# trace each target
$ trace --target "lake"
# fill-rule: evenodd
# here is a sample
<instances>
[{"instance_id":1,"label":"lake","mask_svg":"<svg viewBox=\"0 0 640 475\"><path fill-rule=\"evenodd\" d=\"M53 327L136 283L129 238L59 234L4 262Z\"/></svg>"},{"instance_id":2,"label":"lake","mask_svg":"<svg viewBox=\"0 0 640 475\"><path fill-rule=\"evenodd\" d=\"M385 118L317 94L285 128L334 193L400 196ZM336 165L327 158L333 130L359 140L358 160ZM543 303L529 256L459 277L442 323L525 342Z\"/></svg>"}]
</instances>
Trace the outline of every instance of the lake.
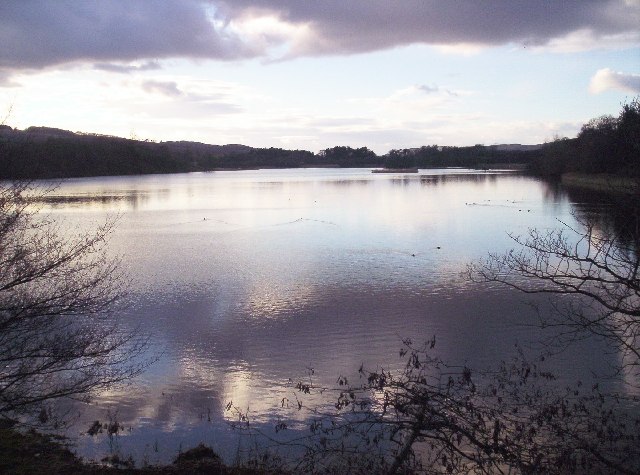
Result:
<instances>
[{"instance_id":1,"label":"lake","mask_svg":"<svg viewBox=\"0 0 640 475\"><path fill-rule=\"evenodd\" d=\"M467 264L494 252L505 252L515 245L508 234L523 235L529 227L547 229L575 223L574 212L598 212L599 206L577 199L541 181L511 172L482 172L462 169L422 170L417 174L372 174L370 169L293 169L95 178L63 180L43 205L44 211L61 221L68 230L92 230L110 216L119 216L118 226L109 243L109 252L120 257L131 281L124 308L114 317L124 331L135 328L150 336L149 356L159 359L129 386L100 394L91 405L74 408L75 419L68 431L79 454L96 460L114 452L142 463L170 462L179 451L204 442L230 461L253 442L227 424L236 416L224 408L229 402L250 412L254 423L268 431L279 413L283 398L293 399L294 390L287 382L306 376L312 367L314 383L332 385L339 375L355 375L360 365L393 367L401 363L397 355L404 337L420 343L436 336L438 354L448 362L484 369L514 355L516 342L532 355L540 353L534 312L525 295L501 287L473 284L463 275ZM586 376L591 370L606 372L615 359L599 342L585 341L550 360L549 365L569 382ZM117 438L85 435L92 421L118 420L126 429Z\"/></svg>"}]
</instances>

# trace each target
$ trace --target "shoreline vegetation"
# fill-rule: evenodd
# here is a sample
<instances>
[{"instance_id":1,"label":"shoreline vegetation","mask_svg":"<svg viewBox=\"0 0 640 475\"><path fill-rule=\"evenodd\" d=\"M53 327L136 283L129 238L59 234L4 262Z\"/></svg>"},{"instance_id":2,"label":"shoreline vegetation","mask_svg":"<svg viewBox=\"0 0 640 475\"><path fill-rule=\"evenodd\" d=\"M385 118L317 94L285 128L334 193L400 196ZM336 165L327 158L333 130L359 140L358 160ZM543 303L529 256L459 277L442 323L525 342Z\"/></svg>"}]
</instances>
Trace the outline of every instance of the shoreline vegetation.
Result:
<instances>
[{"instance_id":1,"label":"shoreline vegetation","mask_svg":"<svg viewBox=\"0 0 640 475\"><path fill-rule=\"evenodd\" d=\"M619 176L611 174L591 174L570 172L566 173L561 176L561 183L566 186L591 190L610 194L637 195L640 191L640 182L637 178L625 176Z\"/></svg>"},{"instance_id":2,"label":"shoreline vegetation","mask_svg":"<svg viewBox=\"0 0 640 475\"><path fill-rule=\"evenodd\" d=\"M415 148L392 150L384 155L377 155L366 147L354 148L346 146L337 146L314 153L306 150L289 150L277 148L255 148L239 144L211 145L195 142L157 142L136 140L95 134L78 133L47 127L30 127L24 130L14 129L6 125L0 125L0 179L9 180L53 179L85 177L200 172L230 171L260 169L305 168L374 168L386 171L456 167L485 169L494 168L509 169L526 168L541 152L543 145L521 145L517 144L462 147L453 147L432 145Z\"/></svg>"}]
</instances>

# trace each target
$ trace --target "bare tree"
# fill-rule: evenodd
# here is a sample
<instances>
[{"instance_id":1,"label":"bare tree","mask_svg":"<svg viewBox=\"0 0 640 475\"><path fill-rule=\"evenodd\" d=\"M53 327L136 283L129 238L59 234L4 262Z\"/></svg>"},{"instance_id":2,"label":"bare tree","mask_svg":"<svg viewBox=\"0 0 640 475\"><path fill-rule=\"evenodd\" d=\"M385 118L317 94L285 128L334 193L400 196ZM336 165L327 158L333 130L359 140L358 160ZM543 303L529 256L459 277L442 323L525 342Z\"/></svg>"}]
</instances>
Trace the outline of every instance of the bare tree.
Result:
<instances>
[{"instance_id":1,"label":"bare tree","mask_svg":"<svg viewBox=\"0 0 640 475\"><path fill-rule=\"evenodd\" d=\"M340 376L337 388L318 388L310 381L297 383L296 407L302 409L305 395L339 393L333 408L308 407L312 414L309 434L288 439L284 446L301 448L304 455L296 459L294 469L326 474L341 470L356 473L640 473L640 422L637 397L610 393L596 384L559 384L552 373L544 369L544 356L530 363L521 351L513 360L492 371L473 372L470 368L450 366L433 354L435 340L417 349L408 340L400 355L407 361L401 371L359 369L361 379L355 386ZM495 254L469 267L470 278L478 282L503 284L527 293L549 295L552 305L550 313L540 313L542 326L555 328L553 339L562 347L577 339L597 336L605 339L622 357L619 369L624 371L626 383L636 384L640 365L640 294L638 242L633 213L628 213L624 228L593 223L580 217L577 227L561 223L560 228L544 231L533 229L524 237L512 237L518 247L504 254ZM281 420L276 429L287 429L287 424Z\"/></svg>"},{"instance_id":2,"label":"bare tree","mask_svg":"<svg viewBox=\"0 0 640 475\"><path fill-rule=\"evenodd\" d=\"M620 369L637 373L640 368L640 257L637 246L637 240L625 238L614 230L595 226L586 220L580 219L576 228L562 222L560 228L544 231L530 229L525 237L511 236L517 247L504 254L490 254L488 258L469 266L469 277L478 282L500 283L530 294L546 294L551 296L553 311L540 315L542 327L554 327L558 329L553 338L562 346L574 340L595 335L606 339L622 357ZM629 214L629 221L635 217Z\"/></svg>"},{"instance_id":3,"label":"bare tree","mask_svg":"<svg viewBox=\"0 0 640 475\"><path fill-rule=\"evenodd\" d=\"M0 186L0 417L9 418L21 413L40 412L43 421L48 413L42 409L51 401L62 398L76 398L85 400L97 391L133 377L142 370L144 363L137 360L146 343L133 332L122 333L98 318L108 313L123 292L123 281L115 260L107 258L105 251L106 239L113 227L113 222L108 222L91 234L79 234L71 238L57 229L55 223L38 212L34 205L44 193L24 183Z\"/></svg>"},{"instance_id":4,"label":"bare tree","mask_svg":"<svg viewBox=\"0 0 640 475\"><path fill-rule=\"evenodd\" d=\"M631 399L609 397L596 385L575 385L561 389L552 373L545 370L543 357L529 362L522 351L493 371L473 372L469 367L448 365L436 356L433 339L424 346L416 347L407 339L399 354L406 365L398 370L360 368L359 377L354 384L341 376L334 387L317 387L310 379L294 384L295 398L294 410L309 410L308 431L291 432L283 418L276 426L277 439L254 428L254 433L271 440L271 456L279 449L285 451L284 466L292 472L317 473L391 474L396 473L455 474L619 473L634 474L640 470L640 422ZM240 427L252 433L249 415L230 404L226 408L237 413ZM316 396L335 394L332 406L318 406ZM304 405L308 396L313 400L311 408Z\"/></svg>"}]
</instances>

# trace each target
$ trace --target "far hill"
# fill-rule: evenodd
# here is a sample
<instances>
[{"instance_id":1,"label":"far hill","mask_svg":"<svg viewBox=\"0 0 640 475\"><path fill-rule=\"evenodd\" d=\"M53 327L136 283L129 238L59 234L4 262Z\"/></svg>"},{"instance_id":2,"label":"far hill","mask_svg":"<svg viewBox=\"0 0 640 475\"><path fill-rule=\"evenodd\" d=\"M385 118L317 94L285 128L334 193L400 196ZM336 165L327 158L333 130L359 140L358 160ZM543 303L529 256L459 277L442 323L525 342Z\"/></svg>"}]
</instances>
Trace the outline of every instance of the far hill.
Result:
<instances>
[{"instance_id":1,"label":"far hill","mask_svg":"<svg viewBox=\"0 0 640 475\"><path fill-rule=\"evenodd\" d=\"M396 168L471 167L484 168L497 166L526 165L536 157L541 146L505 145L462 147L429 146L391 151L380 157L366 147L356 148L341 146L325 149L316 154L303 150L288 150L277 148L255 148L240 144L212 145L198 142L182 141L157 142L129 139L106 135L76 132L46 127L30 127L22 131L2 124L0 128L0 179L34 179L186 172L231 169L318 167L379 167Z\"/></svg>"},{"instance_id":2,"label":"far hill","mask_svg":"<svg viewBox=\"0 0 640 475\"><path fill-rule=\"evenodd\" d=\"M538 150L542 148L543 144L532 145L512 144L497 144L489 146L489 147L499 151L527 151Z\"/></svg>"},{"instance_id":3,"label":"far hill","mask_svg":"<svg viewBox=\"0 0 640 475\"><path fill-rule=\"evenodd\" d=\"M98 134L76 133L60 129L44 127L30 127L22 131L5 125L0 127L0 179L30 179L185 172L213 170L223 168L253 168L261 166L288 167L311 163L315 156L311 152L274 149L258 149L240 144L214 145L184 141L157 142L136 140Z\"/></svg>"}]
</instances>

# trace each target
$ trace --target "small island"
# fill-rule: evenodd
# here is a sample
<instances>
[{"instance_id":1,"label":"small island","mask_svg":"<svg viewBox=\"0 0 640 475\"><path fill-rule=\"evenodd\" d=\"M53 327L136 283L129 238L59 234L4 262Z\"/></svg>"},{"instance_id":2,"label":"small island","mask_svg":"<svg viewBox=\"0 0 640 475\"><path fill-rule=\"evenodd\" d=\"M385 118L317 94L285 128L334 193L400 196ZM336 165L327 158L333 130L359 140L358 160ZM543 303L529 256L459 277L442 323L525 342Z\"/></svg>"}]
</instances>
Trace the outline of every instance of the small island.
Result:
<instances>
[{"instance_id":1,"label":"small island","mask_svg":"<svg viewBox=\"0 0 640 475\"><path fill-rule=\"evenodd\" d=\"M382 169L376 169L372 170L372 173L418 173L419 169L417 168L384 168Z\"/></svg>"}]
</instances>

